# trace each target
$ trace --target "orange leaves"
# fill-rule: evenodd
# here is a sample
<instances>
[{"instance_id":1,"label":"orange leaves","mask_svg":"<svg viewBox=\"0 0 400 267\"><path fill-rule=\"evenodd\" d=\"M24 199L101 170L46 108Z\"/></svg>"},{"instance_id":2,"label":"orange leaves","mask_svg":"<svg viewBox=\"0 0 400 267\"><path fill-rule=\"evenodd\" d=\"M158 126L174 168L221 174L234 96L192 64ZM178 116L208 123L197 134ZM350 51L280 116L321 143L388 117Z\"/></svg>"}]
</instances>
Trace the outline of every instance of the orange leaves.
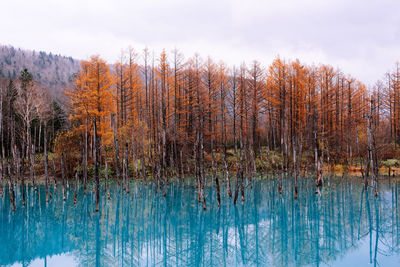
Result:
<instances>
[{"instance_id":1,"label":"orange leaves","mask_svg":"<svg viewBox=\"0 0 400 267\"><path fill-rule=\"evenodd\" d=\"M89 126L94 119L98 120L98 133L105 143L110 141L111 134L110 123L110 119L111 115L114 111L115 107L113 100L113 88L114 78L106 62L97 56L92 56L90 61L82 61L81 67L82 69L74 80L74 85L71 91L67 92L67 97L69 95L71 112L71 120L76 124L78 129L82 131L84 128L87 119Z\"/></svg>"},{"instance_id":2,"label":"orange leaves","mask_svg":"<svg viewBox=\"0 0 400 267\"><path fill-rule=\"evenodd\" d=\"M209 57L205 62L197 55L184 62L182 56L175 50L171 62L164 51L149 64L147 50L145 50L144 67L136 62L137 55L130 49L128 55L123 53L112 74L107 64L97 56L82 62L82 69L75 79L74 87L69 93L72 114L71 118L79 130L83 130L87 118L90 129L92 119L97 118L100 123L100 133L106 139L111 135L109 119L111 114L117 112L119 137L126 142L131 137L133 147L141 142L145 143L153 153L158 153L156 144L163 138L163 150L169 154L172 148L165 148L170 144L175 145L174 150L179 148L188 149L186 153L192 153L189 148L195 139L195 131L205 133L205 146L208 147L237 142L237 137L241 138L256 150L267 144L272 147L286 144L304 142L304 150L317 145L315 138L319 139L321 146L348 150L353 145L355 129L366 122L362 115L369 111L366 86L328 65L314 66L303 65L299 60L289 61L276 58L269 67L263 68L259 62L255 61L248 66L242 64L239 69L233 69L222 63L215 64ZM397 103L390 116L396 123L395 129L400 129L400 104ZM394 104L393 98L400 99L398 85L396 91L391 89L389 103Z\"/></svg>"}]
</instances>

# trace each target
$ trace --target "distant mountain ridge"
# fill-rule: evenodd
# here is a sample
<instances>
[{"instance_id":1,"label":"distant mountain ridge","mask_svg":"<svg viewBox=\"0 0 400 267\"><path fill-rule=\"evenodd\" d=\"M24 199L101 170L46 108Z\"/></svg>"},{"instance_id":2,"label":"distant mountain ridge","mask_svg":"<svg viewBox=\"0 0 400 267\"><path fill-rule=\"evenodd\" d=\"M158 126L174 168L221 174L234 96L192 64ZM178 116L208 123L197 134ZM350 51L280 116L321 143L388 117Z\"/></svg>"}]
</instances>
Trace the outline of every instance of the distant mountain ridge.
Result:
<instances>
[{"instance_id":1,"label":"distant mountain ridge","mask_svg":"<svg viewBox=\"0 0 400 267\"><path fill-rule=\"evenodd\" d=\"M73 59L73 58L40 51L39 52L35 51L16 48L12 46L0 45L0 78L7 78L14 79L18 77L21 71L25 68L33 75L34 79L39 82L42 86L46 87L53 96L58 97L65 88L69 86L72 81L73 77L80 69L80 60Z\"/></svg>"}]
</instances>

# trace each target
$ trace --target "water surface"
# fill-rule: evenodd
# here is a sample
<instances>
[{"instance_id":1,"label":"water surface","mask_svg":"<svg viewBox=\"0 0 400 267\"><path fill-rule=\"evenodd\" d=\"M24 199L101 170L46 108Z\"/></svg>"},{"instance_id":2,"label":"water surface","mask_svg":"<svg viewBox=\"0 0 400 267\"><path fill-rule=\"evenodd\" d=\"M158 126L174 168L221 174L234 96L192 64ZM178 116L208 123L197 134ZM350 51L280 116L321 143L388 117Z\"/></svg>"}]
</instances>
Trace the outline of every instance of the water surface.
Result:
<instances>
[{"instance_id":1,"label":"water surface","mask_svg":"<svg viewBox=\"0 0 400 267\"><path fill-rule=\"evenodd\" d=\"M141 182L132 182L130 194L126 194L115 183L111 187L111 200L107 200L103 193L100 205L100 212L94 213L94 196L90 191L85 197L80 190L78 197L78 203L74 206L72 190L67 196L67 201L63 203L60 187L49 203L45 202L44 187L40 187L40 201L33 191L28 191L27 205L23 208L19 190L17 193L17 207L14 213L10 205L7 192L0 200L0 266L197 266L396 266L400 266L399 183L381 183L379 189L379 198L374 198L372 190L364 191L360 183L352 181L332 181L322 191L321 195L315 195L312 182L300 181L299 198L294 201L289 180L285 180L282 196L278 194L277 181L255 181L246 186L246 201L233 206L232 201L223 190L221 207L217 208L215 188L206 187L207 210L203 211L202 206L197 202L195 186L189 184L173 183L169 184L167 197L155 193L154 185Z\"/></svg>"}]
</instances>

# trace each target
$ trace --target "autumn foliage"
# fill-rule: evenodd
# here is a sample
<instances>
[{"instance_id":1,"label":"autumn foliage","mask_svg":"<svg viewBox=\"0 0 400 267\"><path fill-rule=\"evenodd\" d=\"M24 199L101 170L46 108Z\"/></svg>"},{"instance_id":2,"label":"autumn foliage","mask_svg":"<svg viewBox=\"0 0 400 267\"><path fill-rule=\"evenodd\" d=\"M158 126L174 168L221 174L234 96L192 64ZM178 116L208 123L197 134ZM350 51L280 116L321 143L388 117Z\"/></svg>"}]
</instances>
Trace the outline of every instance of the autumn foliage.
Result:
<instances>
[{"instance_id":1,"label":"autumn foliage","mask_svg":"<svg viewBox=\"0 0 400 267\"><path fill-rule=\"evenodd\" d=\"M197 54L186 60L177 49L170 54L164 50L157 56L146 49L140 54L130 48L121 53L116 64L109 64L98 56L93 56L87 61L81 61L80 71L75 75L71 86L66 89L64 111L56 101L52 102L50 95L34 81L28 70L24 70L17 81L0 80L2 159L12 158L15 166L10 171L20 177L25 163L29 166L31 182L35 181L36 152L43 152L47 189L51 167L55 178L57 169L63 169L66 178L73 176L84 183L84 193L94 165L97 192L104 173L105 166L128 193L131 177L156 181L156 188L166 194L170 177L194 177L198 190L198 199L206 209L204 189L208 176L217 188L217 200L220 205L220 186L226 186L226 192L236 200L240 197L244 200L244 181L253 179L260 172L271 172L280 175L279 192L281 192L283 173L291 173L294 178L294 191L297 198L297 177L310 173L316 180L316 187L322 185L323 171L333 171L339 164L344 172L349 168L358 168L368 185L370 174L377 180L380 163L398 157L400 138L400 69L399 64L380 81L370 88L349 75L328 65L306 65L298 60L290 61L278 57L267 67L257 61L231 68L222 62L215 63L210 57L204 60ZM49 149L56 154L57 165L48 158ZM230 183L233 176L237 182Z\"/></svg>"},{"instance_id":2,"label":"autumn foliage","mask_svg":"<svg viewBox=\"0 0 400 267\"><path fill-rule=\"evenodd\" d=\"M164 51L157 57L149 54L148 50L144 50L142 64L139 64L139 55L131 49L120 55L120 60L111 67L97 55L81 63L81 70L74 79L74 85L67 93L70 103L70 119L73 125L72 130L83 135L87 126L89 145L93 134L93 119L99 122L98 133L103 147L114 147L112 127L122 148L118 153L122 158L126 146L129 161L136 177L152 177L160 182L168 176L183 176L187 173L195 173L199 176L209 173L223 173L225 181L230 172L238 170L238 150L243 151L242 160L247 173L276 168L288 171L293 169L293 153L297 153L298 165L306 171L317 169L317 161L329 166L336 164L355 165L360 154L365 154L367 139L367 116L370 112L371 99L376 99L373 109L381 109L375 115L374 124L387 124L390 128L390 137L400 139L398 76L390 75L391 84L385 92L382 88L372 93L359 81L328 65L310 66L302 64L299 60L291 61L276 58L269 67L263 67L257 60L248 66L243 64L238 68L230 68L223 63L215 63L209 58L204 61L197 55L185 61L177 50L170 56ZM382 111L389 106L389 115L387 121ZM384 137L381 128L377 127L379 141Z\"/></svg>"}]
</instances>

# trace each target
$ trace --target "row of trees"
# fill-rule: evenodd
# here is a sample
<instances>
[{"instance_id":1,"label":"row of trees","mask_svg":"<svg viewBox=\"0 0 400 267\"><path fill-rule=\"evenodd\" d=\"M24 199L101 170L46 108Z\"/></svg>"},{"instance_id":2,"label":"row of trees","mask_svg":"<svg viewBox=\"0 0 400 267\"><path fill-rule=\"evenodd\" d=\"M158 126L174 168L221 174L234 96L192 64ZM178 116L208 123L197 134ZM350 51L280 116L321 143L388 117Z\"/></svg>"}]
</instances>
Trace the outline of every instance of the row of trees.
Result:
<instances>
[{"instance_id":1,"label":"row of trees","mask_svg":"<svg viewBox=\"0 0 400 267\"><path fill-rule=\"evenodd\" d=\"M49 139L52 140L64 123L63 113L61 108L50 96L47 90L34 81L31 73L25 68L16 80L0 79L0 145L1 149L0 176L0 195L3 195L3 180L8 177L8 183L10 200L15 207L15 199L14 188L20 181L22 185L22 200L25 205L25 182L28 177L32 186L36 189L36 172L41 170L41 166L45 167L47 181L46 186L49 182L49 163L47 153L50 144ZM42 160L35 154L44 152L45 159ZM53 172L55 172L55 164L53 159Z\"/></svg>"},{"instance_id":2,"label":"row of trees","mask_svg":"<svg viewBox=\"0 0 400 267\"><path fill-rule=\"evenodd\" d=\"M393 158L396 154L396 144L400 143L400 117L399 68L387 75L387 82L378 82L370 91L359 81L328 65L310 66L303 64L298 60L288 62L277 57L268 68L263 67L257 60L248 65L230 68L222 62L216 63L210 58L203 60L197 55L185 60L182 54L175 49L170 56L164 51L157 57L146 49L140 56L132 49L122 52L118 63L110 65L98 56L91 57L89 61L83 61L71 87L65 92L69 120L64 130L59 132L52 147L58 156L56 169L60 168L63 184L65 177L75 177L75 191L80 176L86 193L88 179L93 176L98 201L101 176L105 178L105 191L108 192L108 176L114 173L116 179L128 193L130 178L153 179L165 196L169 177L181 177L194 176L198 190L198 199L206 209L204 190L207 177L211 177L217 189L217 200L220 205L220 178L223 182L229 197L233 196L235 204L239 196L244 200L244 182L253 178L258 171L277 171L281 174L279 192L281 192L283 175L289 172L294 176L294 191L297 198L297 177L302 174L315 174L316 188L322 185L322 170L330 169L337 164L348 166L359 165L367 187L370 172L374 178L376 195L379 159ZM47 104L52 102L35 92L38 97L24 96L32 88L38 88L27 71L22 73L17 83L21 91L16 98L23 103L22 108L16 105L12 107L20 110L14 121L21 120L24 130L19 142L15 141L13 126L10 118L1 123L2 141L9 140L3 144L3 161L9 155L22 159L18 173L24 182L24 162L34 169L31 157L42 145L45 154L43 162L47 185L49 181L47 151L47 144L54 139L47 133L48 123L56 109ZM14 114L9 108L11 102L5 98L1 114ZM231 183L231 177L236 177L235 188ZM42 127L44 145L40 144ZM39 129L39 139L35 129Z\"/></svg>"},{"instance_id":3,"label":"row of trees","mask_svg":"<svg viewBox=\"0 0 400 267\"><path fill-rule=\"evenodd\" d=\"M357 161L367 184L370 171L378 179L378 157L391 157L394 152L384 126L387 122L387 93L396 86L386 87L380 82L370 91L359 81L330 66L307 66L297 61L287 61L277 58L268 68L264 68L256 60L249 66L243 64L238 68L229 68L223 63L216 63L210 58L203 60L197 55L187 60L176 50L169 57L164 50L157 59L145 49L142 55L143 62L132 49L127 49L112 68L97 55L82 64L82 69L75 79L75 85L67 94L70 104L74 140L81 140L84 181L88 181L86 167L89 158L95 158L94 166L104 165L110 159L118 182L122 179L123 186L129 192L129 175L145 179L152 177L165 196L168 177L194 175L199 191L199 199L205 207L204 187L206 175L210 174L216 186L219 196L220 178L226 181L228 195L232 196L230 177L234 174L238 181L234 190L234 203L240 191L244 201L244 180L252 178L257 171L270 169L293 173L295 181L300 172L316 172L317 185L322 185L322 172L324 164L329 168L335 164L354 165ZM386 144L384 151L377 144ZM93 133L97 126L97 136Z\"/></svg>"}]
</instances>

